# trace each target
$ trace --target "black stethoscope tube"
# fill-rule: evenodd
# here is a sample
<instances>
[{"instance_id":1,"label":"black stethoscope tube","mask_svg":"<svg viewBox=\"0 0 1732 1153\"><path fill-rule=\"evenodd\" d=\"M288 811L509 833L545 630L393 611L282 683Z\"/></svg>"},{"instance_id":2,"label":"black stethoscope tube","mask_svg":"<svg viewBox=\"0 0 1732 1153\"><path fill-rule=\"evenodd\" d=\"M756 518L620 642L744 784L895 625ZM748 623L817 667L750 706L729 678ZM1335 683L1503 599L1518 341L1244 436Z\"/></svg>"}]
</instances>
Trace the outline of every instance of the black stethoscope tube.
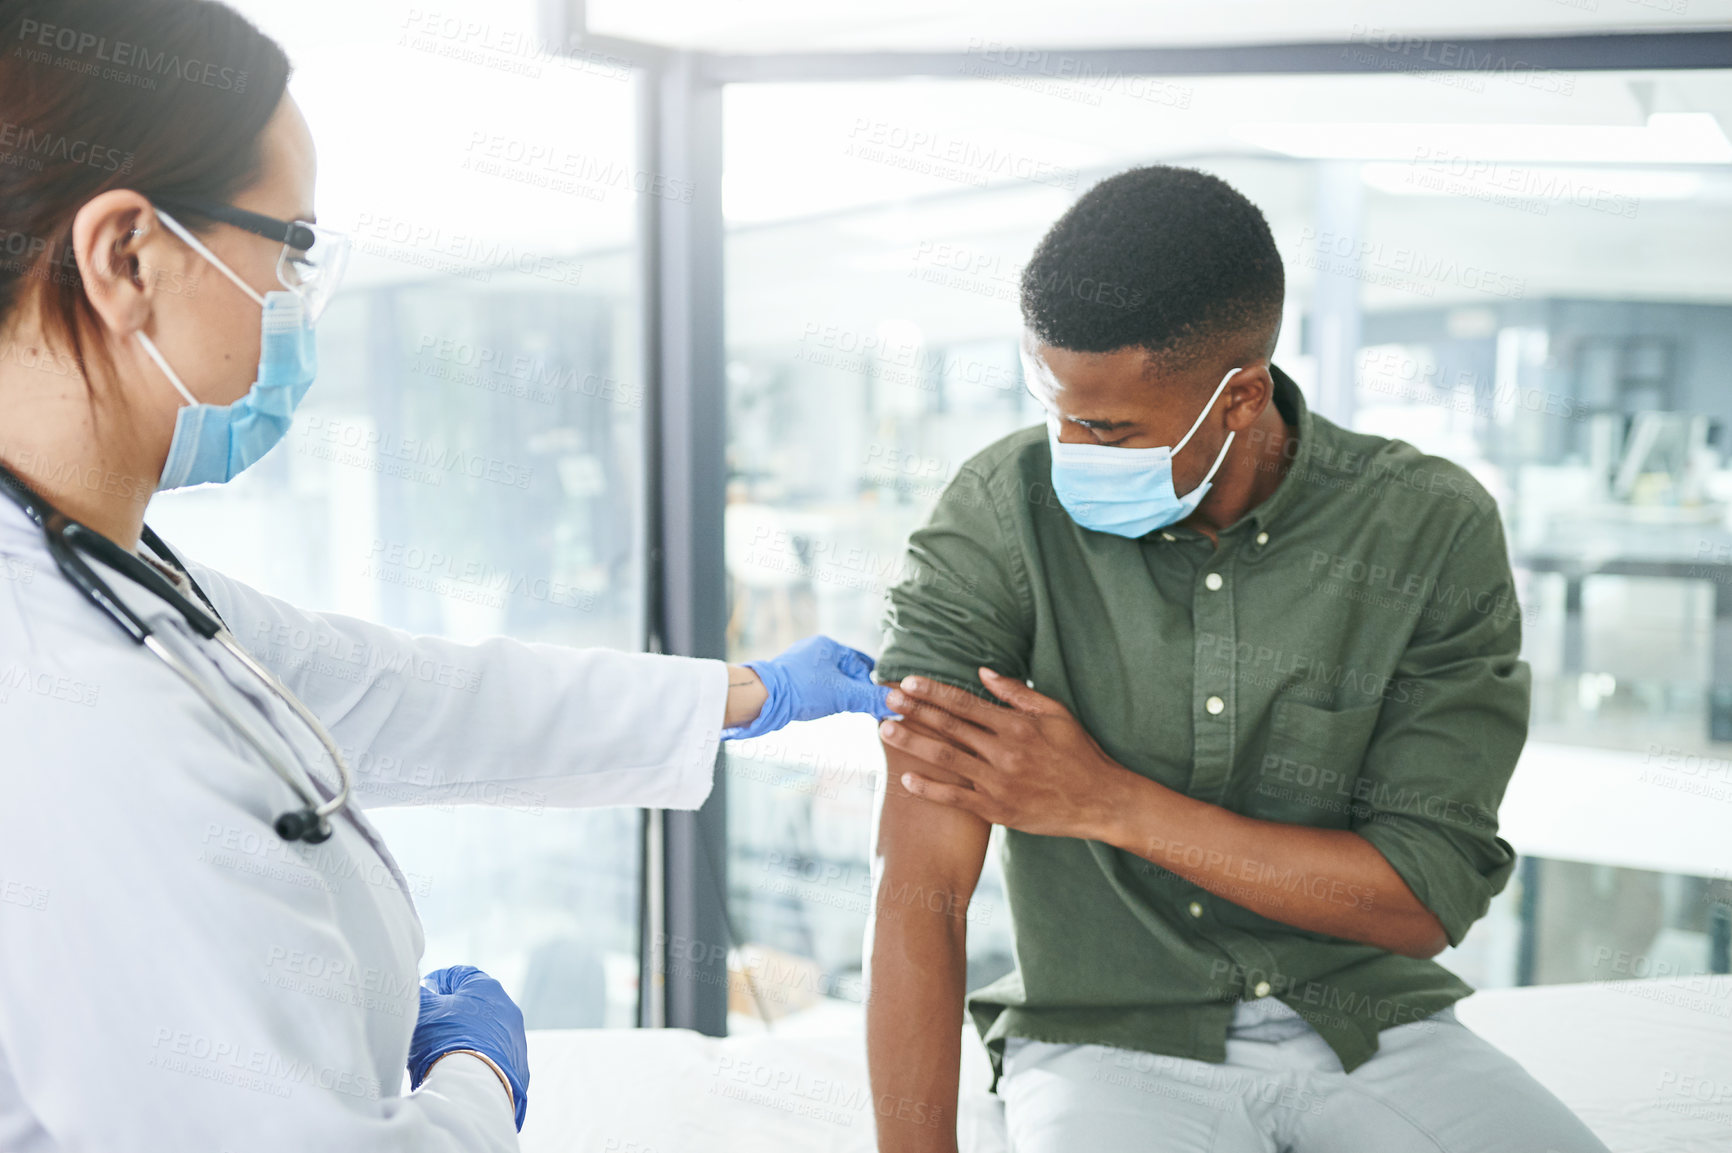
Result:
<instances>
[{"instance_id":1,"label":"black stethoscope tube","mask_svg":"<svg viewBox=\"0 0 1732 1153\"><path fill-rule=\"evenodd\" d=\"M248 655L227 637L220 616L177 557L147 525L141 536L146 546L183 578L205 604L196 604L151 565L108 538L60 512L0 462L0 489L41 529L56 566L87 600L109 617L135 643L150 650L167 663L236 728L306 804L302 810L280 814L273 826L284 840L320 844L332 834L327 818L347 802L351 783L348 769L332 742L309 712ZM84 557L91 556L161 599L182 616L189 628L207 641L217 641L257 676L313 729L332 757L342 779L341 792L323 806L310 796L218 702L206 686L156 639L153 627L129 607L89 565Z\"/></svg>"}]
</instances>

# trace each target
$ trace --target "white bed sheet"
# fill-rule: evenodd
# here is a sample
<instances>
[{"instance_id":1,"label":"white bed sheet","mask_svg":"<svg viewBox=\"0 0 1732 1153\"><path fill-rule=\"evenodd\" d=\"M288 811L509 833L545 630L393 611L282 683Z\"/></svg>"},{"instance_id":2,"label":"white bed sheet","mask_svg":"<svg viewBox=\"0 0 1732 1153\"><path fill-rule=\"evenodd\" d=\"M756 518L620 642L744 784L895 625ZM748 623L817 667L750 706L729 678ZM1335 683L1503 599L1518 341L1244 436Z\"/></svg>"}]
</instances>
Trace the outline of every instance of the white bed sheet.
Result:
<instances>
[{"instance_id":1,"label":"white bed sheet","mask_svg":"<svg viewBox=\"0 0 1732 1153\"><path fill-rule=\"evenodd\" d=\"M770 1035L713 1039L683 1030L571 1030L531 1032L531 1106L523 1135L524 1153L872 1153L874 1124L861 1037ZM1634 981L1483 991L1459 1003L1458 1018L1515 1057L1582 1117L1616 1153L1732 1153L1732 976L1661 981ZM985 1051L966 1033L959 1128L961 1153L1005 1153L999 1101L988 1093Z\"/></svg>"}]
</instances>

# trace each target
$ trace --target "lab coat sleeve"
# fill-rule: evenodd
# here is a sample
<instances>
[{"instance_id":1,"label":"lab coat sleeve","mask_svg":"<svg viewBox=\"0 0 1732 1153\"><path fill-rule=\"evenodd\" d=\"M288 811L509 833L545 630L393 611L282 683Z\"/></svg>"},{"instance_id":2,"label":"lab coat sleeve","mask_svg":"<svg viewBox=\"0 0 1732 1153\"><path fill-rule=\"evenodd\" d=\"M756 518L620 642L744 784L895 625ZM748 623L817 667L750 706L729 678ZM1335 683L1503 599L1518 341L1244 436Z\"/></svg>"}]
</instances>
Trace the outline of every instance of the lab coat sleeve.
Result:
<instances>
[{"instance_id":1,"label":"lab coat sleeve","mask_svg":"<svg viewBox=\"0 0 1732 1153\"><path fill-rule=\"evenodd\" d=\"M163 672L138 660L124 678L101 676L97 709L17 696L0 708L0 732L9 742L0 770L8 801L0 809L0 874L41 896L29 905L0 900L0 1042L24 1110L57 1149L173 1153L281 1149L398 1153L508 1153L520 1147L500 1083L451 1069L408 1096L398 1092L418 1003L413 970L380 974L341 933L331 911L338 891L308 882L307 848L285 846L269 827L270 816L293 800L257 763L248 763L214 714ZM331 978L333 974L364 974L358 983ZM334 884L367 885L352 874Z\"/></svg>"},{"instance_id":2,"label":"lab coat sleeve","mask_svg":"<svg viewBox=\"0 0 1732 1153\"><path fill-rule=\"evenodd\" d=\"M425 1098L441 1098L468 1114L479 1116L495 1112L502 1124L515 1130L514 1106L497 1073L481 1059L465 1053L455 1053L436 1062L414 1095Z\"/></svg>"},{"instance_id":3,"label":"lab coat sleeve","mask_svg":"<svg viewBox=\"0 0 1732 1153\"><path fill-rule=\"evenodd\" d=\"M524 809L627 806L693 809L710 793L726 702L728 669L719 661L551 645L496 638L470 645L408 633L342 615L307 613L203 566L188 565L241 644L279 676L328 727L356 774L356 798L365 808L396 804L477 803Z\"/></svg>"}]
</instances>

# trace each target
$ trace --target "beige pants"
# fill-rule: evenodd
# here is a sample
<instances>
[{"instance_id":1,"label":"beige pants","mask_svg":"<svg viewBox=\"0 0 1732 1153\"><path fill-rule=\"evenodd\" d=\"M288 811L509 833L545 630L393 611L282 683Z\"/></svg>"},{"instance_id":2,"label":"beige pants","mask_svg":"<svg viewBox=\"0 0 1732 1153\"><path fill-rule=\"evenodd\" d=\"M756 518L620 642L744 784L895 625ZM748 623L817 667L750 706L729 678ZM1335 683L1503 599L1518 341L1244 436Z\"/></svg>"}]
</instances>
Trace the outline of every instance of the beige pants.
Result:
<instances>
[{"instance_id":1,"label":"beige pants","mask_svg":"<svg viewBox=\"0 0 1732 1153\"><path fill-rule=\"evenodd\" d=\"M1400 1153L1609 1153L1588 1128L1512 1059L1456 1021L1453 1009L1379 1033L1380 1051L1350 1074L1311 1026L1275 998L1238 1004L1222 1065L1106 1047L1008 1039L999 1093L1004 1100L1012 1153Z\"/></svg>"}]
</instances>

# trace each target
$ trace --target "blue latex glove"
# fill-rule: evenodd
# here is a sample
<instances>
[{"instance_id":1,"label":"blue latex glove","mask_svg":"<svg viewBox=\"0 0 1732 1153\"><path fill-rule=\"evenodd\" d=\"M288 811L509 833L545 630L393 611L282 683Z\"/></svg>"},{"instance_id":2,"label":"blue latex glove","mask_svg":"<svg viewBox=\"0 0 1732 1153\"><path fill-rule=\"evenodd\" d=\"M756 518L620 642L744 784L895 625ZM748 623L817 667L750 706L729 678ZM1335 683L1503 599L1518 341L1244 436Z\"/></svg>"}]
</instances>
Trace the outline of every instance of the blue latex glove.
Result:
<instances>
[{"instance_id":1,"label":"blue latex glove","mask_svg":"<svg viewBox=\"0 0 1732 1153\"><path fill-rule=\"evenodd\" d=\"M755 737L776 731L791 722L816 719L843 712L867 712L881 720L896 715L885 703L889 688L874 684L869 676L876 662L865 654L822 635L802 639L771 660L746 662L745 666L756 673L769 693L757 718L749 725L723 729L722 737L729 740Z\"/></svg>"},{"instance_id":2,"label":"blue latex glove","mask_svg":"<svg viewBox=\"0 0 1732 1153\"><path fill-rule=\"evenodd\" d=\"M424 977L420 989L420 1011L411 1042L408 1064L412 1088L419 1088L435 1060L454 1050L471 1049L487 1055L505 1074L513 1093L516 1128L521 1131L526 1114L529 1073L525 1028L521 1012L498 982L473 966L460 965L436 971Z\"/></svg>"}]
</instances>

